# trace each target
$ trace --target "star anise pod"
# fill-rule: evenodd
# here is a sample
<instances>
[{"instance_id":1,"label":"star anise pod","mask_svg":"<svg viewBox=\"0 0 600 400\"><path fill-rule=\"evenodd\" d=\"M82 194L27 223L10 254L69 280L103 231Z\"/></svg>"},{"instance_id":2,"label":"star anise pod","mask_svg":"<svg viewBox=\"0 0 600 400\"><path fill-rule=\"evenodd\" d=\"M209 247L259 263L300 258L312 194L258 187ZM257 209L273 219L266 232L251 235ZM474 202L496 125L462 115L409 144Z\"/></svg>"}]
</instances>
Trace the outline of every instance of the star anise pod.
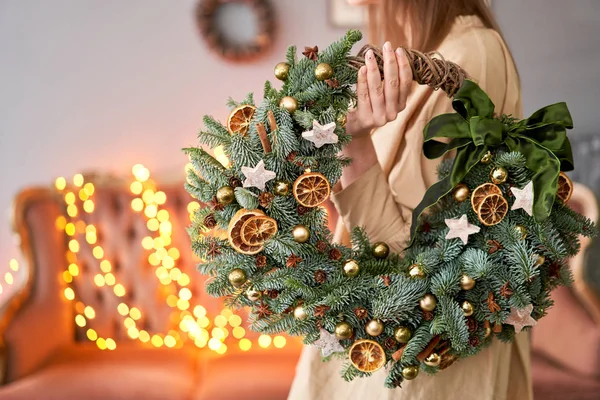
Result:
<instances>
[{"instance_id":1,"label":"star anise pod","mask_svg":"<svg viewBox=\"0 0 600 400\"><path fill-rule=\"evenodd\" d=\"M262 268L266 266L267 264L267 259L265 255L257 255L255 259L255 264L258 268Z\"/></svg>"},{"instance_id":2,"label":"star anise pod","mask_svg":"<svg viewBox=\"0 0 600 400\"><path fill-rule=\"evenodd\" d=\"M398 343L394 338L390 337L389 337L385 340L384 344L387 349L391 351L395 350L397 348L398 344Z\"/></svg>"},{"instance_id":3,"label":"star anise pod","mask_svg":"<svg viewBox=\"0 0 600 400\"><path fill-rule=\"evenodd\" d=\"M302 262L302 258L294 254L292 254L287 258L286 265L289 268L293 268L297 267L298 263Z\"/></svg>"},{"instance_id":4,"label":"star anise pod","mask_svg":"<svg viewBox=\"0 0 600 400\"><path fill-rule=\"evenodd\" d=\"M296 151L293 151L289 153L286 158L286 161L291 162L293 162L296 158L297 154Z\"/></svg>"},{"instance_id":5,"label":"star anise pod","mask_svg":"<svg viewBox=\"0 0 600 400\"><path fill-rule=\"evenodd\" d=\"M325 282L327 277L325 271L321 270L317 270L314 274L314 278L317 283L321 284Z\"/></svg>"},{"instance_id":6,"label":"star anise pod","mask_svg":"<svg viewBox=\"0 0 600 400\"><path fill-rule=\"evenodd\" d=\"M242 185L242 183L240 179L234 176L233 176L228 179L229 186L231 186L232 188L241 187Z\"/></svg>"},{"instance_id":7,"label":"star anise pod","mask_svg":"<svg viewBox=\"0 0 600 400\"><path fill-rule=\"evenodd\" d=\"M500 289L500 295L508 299L513 293L512 289L509 286L509 282L506 282Z\"/></svg>"},{"instance_id":8,"label":"star anise pod","mask_svg":"<svg viewBox=\"0 0 600 400\"><path fill-rule=\"evenodd\" d=\"M318 59L318 46L311 47L305 46L305 50L301 53L305 56L310 59L314 61L317 61Z\"/></svg>"},{"instance_id":9,"label":"star anise pod","mask_svg":"<svg viewBox=\"0 0 600 400\"><path fill-rule=\"evenodd\" d=\"M503 247L497 240L488 240L487 245L488 243L489 248L488 249L488 254L493 254L498 251L504 248Z\"/></svg>"},{"instance_id":10,"label":"star anise pod","mask_svg":"<svg viewBox=\"0 0 600 400\"><path fill-rule=\"evenodd\" d=\"M318 305L317 307L316 305L314 312L314 316L317 317L321 318L325 317L325 313L332 307L325 305Z\"/></svg>"},{"instance_id":11,"label":"star anise pod","mask_svg":"<svg viewBox=\"0 0 600 400\"><path fill-rule=\"evenodd\" d=\"M472 347L476 347L478 346L480 341L478 336L471 336L469 339L469 343Z\"/></svg>"},{"instance_id":12,"label":"star anise pod","mask_svg":"<svg viewBox=\"0 0 600 400\"><path fill-rule=\"evenodd\" d=\"M339 81L335 78L331 78L333 79L329 79L325 80L325 81L329 87L334 88L334 89L339 87L340 85Z\"/></svg>"},{"instance_id":13,"label":"star anise pod","mask_svg":"<svg viewBox=\"0 0 600 400\"><path fill-rule=\"evenodd\" d=\"M387 275L385 275L381 276L382 279L384 284L386 287L390 285L391 283L391 277Z\"/></svg>"},{"instance_id":14,"label":"star anise pod","mask_svg":"<svg viewBox=\"0 0 600 400\"><path fill-rule=\"evenodd\" d=\"M551 263L549 267L549 273L551 277L555 277L555 278L559 277L562 266L559 262L558 262L555 261Z\"/></svg>"},{"instance_id":15,"label":"star anise pod","mask_svg":"<svg viewBox=\"0 0 600 400\"><path fill-rule=\"evenodd\" d=\"M424 321L429 321L433 320L434 316L434 314L432 312L428 311L423 311L422 313Z\"/></svg>"},{"instance_id":16,"label":"star anise pod","mask_svg":"<svg viewBox=\"0 0 600 400\"><path fill-rule=\"evenodd\" d=\"M223 204L219 203L216 196L214 196L208 203L212 210L216 211L220 211L223 210L225 206Z\"/></svg>"},{"instance_id":17,"label":"star anise pod","mask_svg":"<svg viewBox=\"0 0 600 400\"><path fill-rule=\"evenodd\" d=\"M257 315L258 319L261 319L267 316L273 315L272 314L272 312L265 303L261 301L260 305L256 306L255 310L254 311Z\"/></svg>"},{"instance_id":18,"label":"star anise pod","mask_svg":"<svg viewBox=\"0 0 600 400\"><path fill-rule=\"evenodd\" d=\"M318 240L320 241L317 241L316 246L317 251L321 253L325 253L327 251L328 247L328 243L322 240Z\"/></svg>"},{"instance_id":19,"label":"star anise pod","mask_svg":"<svg viewBox=\"0 0 600 400\"><path fill-rule=\"evenodd\" d=\"M203 223L208 229L212 229L217 225L215 217L213 213L210 213L204 218Z\"/></svg>"},{"instance_id":20,"label":"star anise pod","mask_svg":"<svg viewBox=\"0 0 600 400\"><path fill-rule=\"evenodd\" d=\"M468 318L467 319L467 325L469 332L474 332L477 330L478 326L477 322L474 318L470 317Z\"/></svg>"},{"instance_id":21,"label":"star anise pod","mask_svg":"<svg viewBox=\"0 0 600 400\"><path fill-rule=\"evenodd\" d=\"M220 247L215 241L211 241L209 245L209 249L207 251L207 256L211 258L213 258L221 254Z\"/></svg>"},{"instance_id":22,"label":"star anise pod","mask_svg":"<svg viewBox=\"0 0 600 400\"><path fill-rule=\"evenodd\" d=\"M488 296L487 302L489 311L493 313L496 312L501 311L501 308L495 300L495 298L493 292L490 292Z\"/></svg>"},{"instance_id":23,"label":"star anise pod","mask_svg":"<svg viewBox=\"0 0 600 400\"><path fill-rule=\"evenodd\" d=\"M336 261L340 259L342 255L341 251L339 249L335 248L334 248L330 250L328 255L329 259Z\"/></svg>"},{"instance_id":24,"label":"star anise pod","mask_svg":"<svg viewBox=\"0 0 600 400\"><path fill-rule=\"evenodd\" d=\"M302 216L306 214L309 210L310 209L301 205L298 205L297 207L297 211L298 215Z\"/></svg>"},{"instance_id":25,"label":"star anise pod","mask_svg":"<svg viewBox=\"0 0 600 400\"><path fill-rule=\"evenodd\" d=\"M269 207L274 198L274 195L270 192L264 192L259 195L259 196L258 200L260 205L265 208Z\"/></svg>"},{"instance_id":26,"label":"star anise pod","mask_svg":"<svg viewBox=\"0 0 600 400\"><path fill-rule=\"evenodd\" d=\"M275 299L278 297L279 293L279 291L275 289L270 289L265 292L267 296L271 299Z\"/></svg>"},{"instance_id":27,"label":"star anise pod","mask_svg":"<svg viewBox=\"0 0 600 400\"><path fill-rule=\"evenodd\" d=\"M356 317L360 320L366 319L368 315L368 311L366 308L362 307L356 307L353 311Z\"/></svg>"}]
</instances>

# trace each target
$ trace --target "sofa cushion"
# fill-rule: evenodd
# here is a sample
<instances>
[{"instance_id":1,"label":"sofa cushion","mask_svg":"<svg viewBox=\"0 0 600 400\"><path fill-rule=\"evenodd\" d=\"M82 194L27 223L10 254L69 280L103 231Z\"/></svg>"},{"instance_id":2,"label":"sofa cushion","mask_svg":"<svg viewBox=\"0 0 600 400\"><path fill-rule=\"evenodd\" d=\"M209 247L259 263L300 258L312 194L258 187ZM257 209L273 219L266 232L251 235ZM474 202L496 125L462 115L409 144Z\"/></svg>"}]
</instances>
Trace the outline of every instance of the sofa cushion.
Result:
<instances>
[{"instance_id":1,"label":"sofa cushion","mask_svg":"<svg viewBox=\"0 0 600 400\"><path fill-rule=\"evenodd\" d=\"M598 400L600 391L600 380L583 376L579 373L575 371L570 371L556 365L549 359L538 353L532 353L532 373L534 385L534 398L540 400Z\"/></svg>"}]
</instances>

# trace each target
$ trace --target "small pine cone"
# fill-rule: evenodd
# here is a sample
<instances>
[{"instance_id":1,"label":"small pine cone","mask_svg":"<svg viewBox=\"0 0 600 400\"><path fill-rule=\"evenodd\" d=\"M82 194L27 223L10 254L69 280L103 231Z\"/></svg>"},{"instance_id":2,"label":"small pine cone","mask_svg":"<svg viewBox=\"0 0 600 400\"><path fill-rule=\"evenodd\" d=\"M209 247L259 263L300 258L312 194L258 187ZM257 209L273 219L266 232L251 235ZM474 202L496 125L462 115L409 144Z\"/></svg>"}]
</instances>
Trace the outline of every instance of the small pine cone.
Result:
<instances>
[{"instance_id":1,"label":"small pine cone","mask_svg":"<svg viewBox=\"0 0 600 400\"><path fill-rule=\"evenodd\" d=\"M255 263L258 268L262 268L266 266L267 264L267 260L266 256L262 255L258 255L257 257L256 255Z\"/></svg>"},{"instance_id":2,"label":"small pine cone","mask_svg":"<svg viewBox=\"0 0 600 400\"><path fill-rule=\"evenodd\" d=\"M471 332L471 333L476 331L478 327L477 321L473 318L467 318L467 324L469 332Z\"/></svg>"},{"instance_id":3,"label":"small pine cone","mask_svg":"<svg viewBox=\"0 0 600 400\"><path fill-rule=\"evenodd\" d=\"M287 155L286 160L289 162L293 162L296 158L297 154L294 150Z\"/></svg>"},{"instance_id":4,"label":"small pine cone","mask_svg":"<svg viewBox=\"0 0 600 400\"><path fill-rule=\"evenodd\" d=\"M279 295L279 291L275 289L271 289L266 291L267 296L271 299L276 299L278 296Z\"/></svg>"},{"instance_id":5,"label":"small pine cone","mask_svg":"<svg viewBox=\"0 0 600 400\"><path fill-rule=\"evenodd\" d=\"M391 280L390 276L386 275L381 276L382 279L384 284L386 287L390 285L391 284Z\"/></svg>"},{"instance_id":6,"label":"small pine cone","mask_svg":"<svg viewBox=\"0 0 600 400\"><path fill-rule=\"evenodd\" d=\"M265 208L269 207L274 198L273 194L269 192L264 192L259 195L258 201L259 200L260 205Z\"/></svg>"},{"instance_id":7,"label":"small pine cone","mask_svg":"<svg viewBox=\"0 0 600 400\"><path fill-rule=\"evenodd\" d=\"M469 344L473 347L477 347L479 344L479 337L477 336L471 336L469 339Z\"/></svg>"},{"instance_id":8,"label":"small pine cone","mask_svg":"<svg viewBox=\"0 0 600 400\"><path fill-rule=\"evenodd\" d=\"M332 307L325 305L320 305L315 307L314 316L317 317L321 318L325 317L325 313Z\"/></svg>"},{"instance_id":9,"label":"small pine cone","mask_svg":"<svg viewBox=\"0 0 600 400\"><path fill-rule=\"evenodd\" d=\"M497 240L488 240L487 245L488 243L489 248L488 249L488 254L493 254L498 251L504 248L503 247Z\"/></svg>"},{"instance_id":10,"label":"small pine cone","mask_svg":"<svg viewBox=\"0 0 600 400\"><path fill-rule=\"evenodd\" d=\"M213 213L210 213L205 217L203 222L205 226L209 229L213 229L217 225L215 217Z\"/></svg>"},{"instance_id":11,"label":"small pine cone","mask_svg":"<svg viewBox=\"0 0 600 400\"><path fill-rule=\"evenodd\" d=\"M427 311L423 311L423 317L425 321L429 321L433 320L434 316L435 315L431 312Z\"/></svg>"},{"instance_id":12,"label":"small pine cone","mask_svg":"<svg viewBox=\"0 0 600 400\"><path fill-rule=\"evenodd\" d=\"M356 317L360 320L366 319L368 315L368 311L366 308L362 307L356 307L353 311Z\"/></svg>"},{"instance_id":13,"label":"small pine cone","mask_svg":"<svg viewBox=\"0 0 600 400\"><path fill-rule=\"evenodd\" d=\"M552 262L549 267L549 273L551 277L553 277L558 278L560 275L560 271L562 267L562 265L558 262L554 261L556 262Z\"/></svg>"},{"instance_id":14,"label":"small pine cone","mask_svg":"<svg viewBox=\"0 0 600 400\"><path fill-rule=\"evenodd\" d=\"M316 270L314 274L314 278L317 283L322 284L326 281L327 277L326 273L322 270Z\"/></svg>"},{"instance_id":15,"label":"small pine cone","mask_svg":"<svg viewBox=\"0 0 600 400\"><path fill-rule=\"evenodd\" d=\"M242 183L240 179L234 176L230 177L228 182L229 184L232 188L241 187L242 185Z\"/></svg>"},{"instance_id":16,"label":"small pine cone","mask_svg":"<svg viewBox=\"0 0 600 400\"><path fill-rule=\"evenodd\" d=\"M316 102L314 100L310 100L305 102L305 106L306 108L310 108L315 105Z\"/></svg>"},{"instance_id":17,"label":"small pine cone","mask_svg":"<svg viewBox=\"0 0 600 400\"><path fill-rule=\"evenodd\" d=\"M334 88L339 88L340 84L338 80L335 78L331 78L333 79L329 79L325 80L325 81L329 87Z\"/></svg>"},{"instance_id":18,"label":"small pine cone","mask_svg":"<svg viewBox=\"0 0 600 400\"><path fill-rule=\"evenodd\" d=\"M398 345L398 342L394 339L395 338L389 337L385 340L384 344L387 349L391 351L392 351L396 349Z\"/></svg>"},{"instance_id":19,"label":"small pine cone","mask_svg":"<svg viewBox=\"0 0 600 400\"><path fill-rule=\"evenodd\" d=\"M297 211L298 215L302 216L306 214L309 210L310 209L301 205L298 205L297 207Z\"/></svg>"},{"instance_id":20,"label":"small pine cone","mask_svg":"<svg viewBox=\"0 0 600 400\"><path fill-rule=\"evenodd\" d=\"M329 246L328 246L327 242L323 241L324 240L319 240L318 242L317 240L316 247L317 251L321 253L325 253L327 250Z\"/></svg>"},{"instance_id":21,"label":"small pine cone","mask_svg":"<svg viewBox=\"0 0 600 400\"><path fill-rule=\"evenodd\" d=\"M334 248L329 251L329 256L328 254L329 259L336 261L340 259L342 255L340 250L336 248Z\"/></svg>"}]
</instances>

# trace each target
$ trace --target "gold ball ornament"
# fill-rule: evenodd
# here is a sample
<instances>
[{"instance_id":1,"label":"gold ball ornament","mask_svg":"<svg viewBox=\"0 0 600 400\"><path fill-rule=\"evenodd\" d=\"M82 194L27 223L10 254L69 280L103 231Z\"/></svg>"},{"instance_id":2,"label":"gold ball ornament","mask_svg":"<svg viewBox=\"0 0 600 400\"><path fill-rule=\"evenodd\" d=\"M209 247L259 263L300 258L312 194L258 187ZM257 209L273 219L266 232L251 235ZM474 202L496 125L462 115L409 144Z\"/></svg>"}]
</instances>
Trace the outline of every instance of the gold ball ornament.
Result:
<instances>
[{"instance_id":1,"label":"gold ball ornament","mask_svg":"<svg viewBox=\"0 0 600 400\"><path fill-rule=\"evenodd\" d=\"M347 261L346 261L343 266L343 272L344 276L349 277L354 277L358 275L360 271L360 267L357 261L352 259Z\"/></svg>"},{"instance_id":2,"label":"gold ball ornament","mask_svg":"<svg viewBox=\"0 0 600 400\"><path fill-rule=\"evenodd\" d=\"M418 375L419 371L419 367L417 366L407 366L402 369L402 375L405 380L411 380L415 379Z\"/></svg>"},{"instance_id":3,"label":"gold ball ornament","mask_svg":"<svg viewBox=\"0 0 600 400\"><path fill-rule=\"evenodd\" d=\"M308 316L303 306L297 306L294 310L293 312L295 319L300 320L305 320Z\"/></svg>"},{"instance_id":4,"label":"gold ball ornament","mask_svg":"<svg viewBox=\"0 0 600 400\"><path fill-rule=\"evenodd\" d=\"M221 204L229 204L235 199L234 190L231 186L224 186L220 188L219 188L216 193L217 201Z\"/></svg>"},{"instance_id":5,"label":"gold ball ornament","mask_svg":"<svg viewBox=\"0 0 600 400\"><path fill-rule=\"evenodd\" d=\"M279 105L279 106L284 108L290 113L294 113L298 108L298 101L293 97L289 96L285 96L280 100Z\"/></svg>"},{"instance_id":6,"label":"gold ball ornament","mask_svg":"<svg viewBox=\"0 0 600 400\"><path fill-rule=\"evenodd\" d=\"M528 233L526 228L524 226L520 225L516 225L515 228L515 229L520 235L521 240L523 240L526 238L527 234Z\"/></svg>"},{"instance_id":7,"label":"gold ball ornament","mask_svg":"<svg viewBox=\"0 0 600 400\"><path fill-rule=\"evenodd\" d=\"M252 289L248 289L246 292L246 295L248 299L252 301L256 301L262 298L262 293L263 292Z\"/></svg>"},{"instance_id":8,"label":"gold ball ornament","mask_svg":"<svg viewBox=\"0 0 600 400\"><path fill-rule=\"evenodd\" d=\"M376 242L374 246L372 252L375 257L379 259L383 259L387 257L389 254L389 247L386 243L382 242Z\"/></svg>"},{"instance_id":9,"label":"gold ball ornament","mask_svg":"<svg viewBox=\"0 0 600 400\"><path fill-rule=\"evenodd\" d=\"M335 330L335 335L337 339L342 340L349 339L351 338L353 333L353 329L351 325L349 323L345 322L341 322L336 325Z\"/></svg>"},{"instance_id":10,"label":"gold ball ornament","mask_svg":"<svg viewBox=\"0 0 600 400\"><path fill-rule=\"evenodd\" d=\"M412 335L410 328L403 326L399 326L401 327L396 328L394 332L394 337L399 343L404 344L408 342L411 339Z\"/></svg>"},{"instance_id":11,"label":"gold ball ornament","mask_svg":"<svg viewBox=\"0 0 600 400\"><path fill-rule=\"evenodd\" d=\"M467 275L462 275L462 276L460 280L460 285L461 289L466 290L472 290L476 283L476 281Z\"/></svg>"},{"instance_id":12,"label":"gold ball ornament","mask_svg":"<svg viewBox=\"0 0 600 400\"><path fill-rule=\"evenodd\" d=\"M470 194L469 187L465 184L463 183L459 183L454 189L452 194L455 201L460 202L462 202L468 199Z\"/></svg>"},{"instance_id":13,"label":"gold ball ornament","mask_svg":"<svg viewBox=\"0 0 600 400\"><path fill-rule=\"evenodd\" d=\"M347 118L346 114L341 114L337 119L338 124L344 128L347 122Z\"/></svg>"},{"instance_id":14,"label":"gold ball ornament","mask_svg":"<svg viewBox=\"0 0 600 400\"><path fill-rule=\"evenodd\" d=\"M489 164L492 160L492 153L489 151L481 158L480 162L483 164Z\"/></svg>"},{"instance_id":15,"label":"gold ball ornament","mask_svg":"<svg viewBox=\"0 0 600 400\"><path fill-rule=\"evenodd\" d=\"M544 264L545 262L545 256L541 255L537 255L537 258L535 264L536 266L540 266Z\"/></svg>"},{"instance_id":16,"label":"gold ball ornament","mask_svg":"<svg viewBox=\"0 0 600 400\"><path fill-rule=\"evenodd\" d=\"M286 181L282 180L279 180L275 182L274 187L274 193L277 195L281 196L285 196L289 194L290 188L290 183Z\"/></svg>"},{"instance_id":17,"label":"gold ball ornament","mask_svg":"<svg viewBox=\"0 0 600 400\"><path fill-rule=\"evenodd\" d=\"M491 170L490 175L490 180L495 184L501 184L505 182L506 182L507 178L508 178L508 174L507 170L503 167L496 167Z\"/></svg>"},{"instance_id":18,"label":"gold ball ornament","mask_svg":"<svg viewBox=\"0 0 600 400\"><path fill-rule=\"evenodd\" d=\"M431 353L424 361L425 364L431 367L437 367L440 365L441 361L441 356L437 353L433 352L435 353Z\"/></svg>"},{"instance_id":19,"label":"gold ball ornament","mask_svg":"<svg viewBox=\"0 0 600 400\"><path fill-rule=\"evenodd\" d=\"M412 264L409 270L409 276L412 278L422 278L426 275L425 274L421 265L419 264Z\"/></svg>"},{"instance_id":20,"label":"gold ball ornament","mask_svg":"<svg viewBox=\"0 0 600 400\"><path fill-rule=\"evenodd\" d=\"M283 62L281 62L276 65L274 69L274 74L276 78L282 81L283 81L287 80L290 68L291 68L290 64Z\"/></svg>"},{"instance_id":21,"label":"gold ball ornament","mask_svg":"<svg viewBox=\"0 0 600 400\"><path fill-rule=\"evenodd\" d=\"M329 79L333 76L333 69L330 64L325 63L321 63L316 66L315 71L315 76L319 81L323 81Z\"/></svg>"},{"instance_id":22,"label":"gold ball ornament","mask_svg":"<svg viewBox=\"0 0 600 400\"><path fill-rule=\"evenodd\" d=\"M492 328L488 326L485 329L485 331L484 338L488 338L492 333Z\"/></svg>"},{"instance_id":23,"label":"gold ball ornament","mask_svg":"<svg viewBox=\"0 0 600 400\"><path fill-rule=\"evenodd\" d=\"M310 232L306 226L302 225L295 225L292 230L292 234L294 241L298 242L299 243L303 243L307 242L310 238Z\"/></svg>"},{"instance_id":24,"label":"gold ball ornament","mask_svg":"<svg viewBox=\"0 0 600 400\"><path fill-rule=\"evenodd\" d=\"M434 295L430 294L427 294L421 298L419 302L419 307L424 311L428 311L430 312L434 310L437 304L437 300Z\"/></svg>"},{"instance_id":25,"label":"gold ball ornament","mask_svg":"<svg viewBox=\"0 0 600 400\"><path fill-rule=\"evenodd\" d=\"M465 300L461 305L461 308L465 316L468 316L466 317L473 315L474 311L474 307L470 302Z\"/></svg>"},{"instance_id":26,"label":"gold ball ornament","mask_svg":"<svg viewBox=\"0 0 600 400\"><path fill-rule=\"evenodd\" d=\"M237 288L241 287L247 280L247 276L245 271L239 268L236 268L231 271L228 276L228 279L232 286L236 287Z\"/></svg>"},{"instance_id":27,"label":"gold ball ornament","mask_svg":"<svg viewBox=\"0 0 600 400\"><path fill-rule=\"evenodd\" d=\"M384 325L380 320L374 319L368 322L365 328L365 331L370 335L375 337L380 335L383 333L384 329Z\"/></svg>"}]
</instances>

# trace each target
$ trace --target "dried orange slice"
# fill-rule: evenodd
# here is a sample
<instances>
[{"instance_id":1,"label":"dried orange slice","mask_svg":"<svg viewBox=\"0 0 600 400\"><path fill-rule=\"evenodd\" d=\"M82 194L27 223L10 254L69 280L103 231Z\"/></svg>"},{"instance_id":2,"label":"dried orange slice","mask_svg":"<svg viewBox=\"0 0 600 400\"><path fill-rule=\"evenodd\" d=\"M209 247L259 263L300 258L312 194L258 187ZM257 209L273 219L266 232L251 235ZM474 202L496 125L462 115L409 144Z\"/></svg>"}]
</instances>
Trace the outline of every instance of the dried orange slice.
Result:
<instances>
[{"instance_id":1,"label":"dried orange slice","mask_svg":"<svg viewBox=\"0 0 600 400\"><path fill-rule=\"evenodd\" d=\"M569 177L563 172L560 172L558 180L558 187L557 196L565 203L569 201L573 192L573 184Z\"/></svg>"},{"instance_id":2,"label":"dried orange slice","mask_svg":"<svg viewBox=\"0 0 600 400\"><path fill-rule=\"evenodd\" d=\"M323 174L316 172L309 172L302 175L294 182L293 189L294 196L300 205L307 207L315 207L321 204L327 200L330 194L330 184Z\"/></svg>"},{"instance_id":3,"label":"dried orange slice","mask_svg":"<svg viewBox=\"0 0 600 400\"><path fill-rule=\"evenodd\" d=\"M375 341L371 340L363 339L354 342L349 351L349 358L354 367L363 372L373 372L378 370L384 366L386 362L385 352L381 345Z\"/></svg>"},{"instance_id":4,"label":"dried orange slice","mask_svg":"<svg viewBox=\"0 0 600 400\"><path fill-rule=\"evenodd\" d=\"M251 217L244 222L241 228L241 238L243 243L250 246L258 246L264 244L265 241L275 235L278 231L276 220L266 216L258 215Z\"/></svg>"},{"instance_id":5,"label":"dried orange slice","mask_svg":"<svg viewBox=\"0 0 600 400\"><path fill-rule=\"evenodd\" d=\"M242 105L233 109L228 117L227 126L228 129L231 134L239 134L245 136L249 129L252 118L256 110L255 106L249 105Z\"/></svg>"},{"instance_id":6,"label":"dried orange slice","mask_svg":"<svg viewBox=\"0 0 600 400\"><path fill-rule=\"evenodd\" d=\"M485 197L484 197L479 206L477 213L479 219L484 225L489 226L496 225L502 221L508 211L508 202L501 194L491 194Z\"/></svg>"},{"instance_id":7,"label":"dried orange slice","mask_svg":"<svg viewBox=\"0 0 600 400\"><path fill-rule=\"evenodd\" d=\"M241 233L242 227L246 221L255 216L264 216L263 212L259 210L254 210L240 209L231 220L228 227L228 239L231 246L238 252L242 254L251 255L256 254L263 250L263 246L261 245L252 246L244 243L241 237Z\"/></svg>"},{"instance_id":8,"label":"dried orange slice","mask_svg":"<svg viewBox=\"0 0 600 400\"><path fill-rule=\"evenodd\" d=\"M480 205L484 198L489 195L492 194L502 195L500 188L496 185L492 183L484 183L476 188L472 193L471 198L471 203L473 210L477 213Z\"/></svg>"}]
</instances>

